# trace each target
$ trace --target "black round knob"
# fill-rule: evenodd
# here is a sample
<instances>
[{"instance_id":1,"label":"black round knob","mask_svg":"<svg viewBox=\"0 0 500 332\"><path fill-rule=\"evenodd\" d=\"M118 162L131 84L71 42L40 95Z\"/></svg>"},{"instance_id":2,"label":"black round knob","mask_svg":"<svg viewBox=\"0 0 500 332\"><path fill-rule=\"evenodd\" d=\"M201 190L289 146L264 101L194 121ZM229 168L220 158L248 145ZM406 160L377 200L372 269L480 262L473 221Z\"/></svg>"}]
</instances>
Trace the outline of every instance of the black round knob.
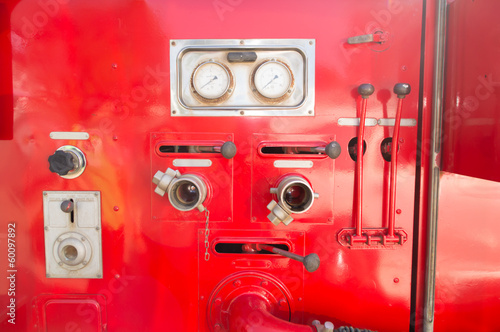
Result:
<instances>
[{"instance_id":1,"label":"black round knob","mask_svg":"<svg viewBox=\"0 0 500 332\"><path fill-rule=\"evenodd\" d=\"M71 153L59 150L58 150L52 155L48 157L49 164L49 170L60 175L66 175L70 171L74 169L73 157Z\"/></svg>"},{"instance_id":2,"label":"black round knob","mask_svg":"<svg viewBox=\"0 0 500 332\"><path fill-rule=\"evenodd\" d=\"M397 97L402 99L403 98L410 93L411 89L411 87L409 84L405 83L398 83L393 87L395 88L393 90L396 95L397 93Z\"/></svg>"},{"instance_id":3,"label":"black round knob","mask_svg":"<svg viewBox=\"0 0 500 332\"><path fill-rule=\"evenodd\" d=\"M325 148L325 152L331 159L335 159L339 157L341 153L341 147L339 143L335 141L331 141Z\"/></svg>"},{"instance_id":4,"label":"black round knob","mask_svg":"<svg viewBox=\"0 0 500 332\"><path fill-rule=\"evenodd\" d=\"M229 159L233 158L236 154L237 153L237 149L236 145L232 142L230 141L228 141L224 143L221 148L221 154L222 154L224 158Z\"/></svg>"},{"instance_id":5,"label":"black round knob","mask_svg":"<svg viewBox=\"0 0 500 332\"><path fill-rule=\"evenodd\" d=\"M371 95L372 95L374 91L374 87L372 84L366 83L368 84L361 84L358 88L358 92L362 97L362 98L366 99Z\"/></svg>"},{"instance_id":6,"label":"black round knob","mask_svg":"<svg viewBox=\"0 0 500 332\"><path fill-rule=\"evenodd\" d=\"M63 212L68 213L72 212L74 208L74 202L71 200L66 200L62 202L60 207Z\"/></svg>"},{"instance_id":7,"label":"black round knob","mask_svg":"<svg viewBox=\"0 0 500 332\"><path fill-rule=\"evenodd\" d=\"M308 272L313 272L317 270L319 268L320 264L320 259L318 255L314 253L313 253L304 257L303 265Z\"/></svg>"}]
</instances>

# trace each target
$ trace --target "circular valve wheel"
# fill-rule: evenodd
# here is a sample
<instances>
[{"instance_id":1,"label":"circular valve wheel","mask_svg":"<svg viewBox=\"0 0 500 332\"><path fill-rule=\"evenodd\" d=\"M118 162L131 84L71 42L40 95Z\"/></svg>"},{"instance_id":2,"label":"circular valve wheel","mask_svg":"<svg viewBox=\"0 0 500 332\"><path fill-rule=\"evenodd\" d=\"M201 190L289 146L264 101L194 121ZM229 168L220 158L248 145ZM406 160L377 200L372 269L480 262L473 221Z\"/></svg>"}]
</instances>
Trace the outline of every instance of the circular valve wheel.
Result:
<instances>
[{"instance_id":1,"label":"circular valve wheel","mask_svg":"<svg viewBox=\"0 0 500 332\"><path fill-rule=\"evenodd\" d=\"M266 302L269 312L278 318L289 321L293 312L293 303L291 295L286 286L277 279L269 274L258 272L241 272L229 276L218 284L212 293L208 302L207 315L211 331L221 332L225 331L229 332L228 326L229 318L228 314L231 304L238 296L248 294L259 296Z\"/></svg>"}]
</instances>

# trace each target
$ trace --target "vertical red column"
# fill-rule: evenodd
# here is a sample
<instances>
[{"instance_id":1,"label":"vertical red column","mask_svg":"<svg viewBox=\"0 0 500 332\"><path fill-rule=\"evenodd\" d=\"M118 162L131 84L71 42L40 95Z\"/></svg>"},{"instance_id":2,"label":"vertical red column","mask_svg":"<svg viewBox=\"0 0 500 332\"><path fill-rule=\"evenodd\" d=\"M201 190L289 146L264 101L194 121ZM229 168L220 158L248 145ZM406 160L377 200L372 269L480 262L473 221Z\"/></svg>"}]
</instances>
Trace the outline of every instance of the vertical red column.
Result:
<instances>
[{"instance_id":1,"label":"vertical red column","mask_svg":"<svg viewBox=\"0 0 500 332\"><path fill-rule=\"evenodd\" d=\"M12 53L10 35L10 13L6 4L0 3L0 49L2 50L0 53L0 140L9 140L13 138L13 99L12 76Z\"/></svg>"}]
</instances>

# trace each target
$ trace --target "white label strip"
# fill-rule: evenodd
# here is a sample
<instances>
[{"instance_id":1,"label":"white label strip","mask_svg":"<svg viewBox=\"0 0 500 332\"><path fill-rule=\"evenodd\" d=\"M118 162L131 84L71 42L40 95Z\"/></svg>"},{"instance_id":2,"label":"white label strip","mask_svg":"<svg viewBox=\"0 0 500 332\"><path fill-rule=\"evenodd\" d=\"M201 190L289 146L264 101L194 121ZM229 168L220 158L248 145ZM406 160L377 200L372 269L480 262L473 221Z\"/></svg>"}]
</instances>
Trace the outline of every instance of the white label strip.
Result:
<instances>
[{"instance_id":1,"label":"white label strip","mask_svg":"<svg viewBox=\"0 0 500 332\"><path fill-rule=\"evenodd\" d=\"M50 134L50 138L56 140L85 140L89 139L89 134L86 132L51 132Z\"/></svg>"},{"instance_id":2,"label":"white label strip","mask_svg":"<svg viewBox=\"0 0 500 332\"><path fill-rule=\"evenodd\" d=\"M378 120L378 124L381 126L394 126L395 122L395 118L382 118ZM417 125L417 121L416 119L408 118L402 118L400 124L402 126L415 126Z\"/></svg>"},{"instance_id":3,"label":"white label strip","mask_svg":"<svg viewBox=\"0 0 500 332\"><path fill-rule=\"evenodd\" d=\"M180 167L209 167L212 165L212 161L209 159L177 159L173 160L173 166Z\"/></svg>"},{"instance_id":4,"label":"white label strip","mask_svg":"<svg viewBox=\"0 0 500 332\"><path fill-rule=\"evenodd\" d=\"M313 161L309 160L278 160L274 161L274 167L277 168L312 168L313 166Z\"/></svg>"},{"instance_id":5,"label":"white label strip","mask_svg":"<svg viewBox=\"0 0 500 332\"><path fill-rule=\"evenodd\" d=\"M360 118L339 118L338 121L338 125L343 126L359 126L360 122ZM375 118L365 118L365 126L376 126L377 124L377 119Z\"/></svg>"}]
</instances>

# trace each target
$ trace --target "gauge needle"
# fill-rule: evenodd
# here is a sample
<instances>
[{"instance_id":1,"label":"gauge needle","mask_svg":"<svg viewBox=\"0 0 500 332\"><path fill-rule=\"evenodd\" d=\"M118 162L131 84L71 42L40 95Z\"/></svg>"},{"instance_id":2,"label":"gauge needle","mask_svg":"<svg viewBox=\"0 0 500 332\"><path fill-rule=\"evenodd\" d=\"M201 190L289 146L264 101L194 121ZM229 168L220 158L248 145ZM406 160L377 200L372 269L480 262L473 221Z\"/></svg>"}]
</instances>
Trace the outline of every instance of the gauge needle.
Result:
<instances>
[{"instance_id":1,"label":"gauge needle","mask_svg":"<svg viewBox=\"0 0 500 332\"><path fill-rule=\"evenodd\" d=\"M218 76L214 76L214 78L213 78L208 82L201 87L200 89L202 89L207 85L209 84L213 81L219 78L216 77Z\"/></svg>"},{"instance_id":2,"label":"gauge needle","mask_svg":"<svg viewBox=\"0 0 500 332\"><path fill-rule=\"evenodd\" d=\"M264 89L276 79L278 78L278 75L276 75L261 89Z\"/></svg>"}]
</instances>

